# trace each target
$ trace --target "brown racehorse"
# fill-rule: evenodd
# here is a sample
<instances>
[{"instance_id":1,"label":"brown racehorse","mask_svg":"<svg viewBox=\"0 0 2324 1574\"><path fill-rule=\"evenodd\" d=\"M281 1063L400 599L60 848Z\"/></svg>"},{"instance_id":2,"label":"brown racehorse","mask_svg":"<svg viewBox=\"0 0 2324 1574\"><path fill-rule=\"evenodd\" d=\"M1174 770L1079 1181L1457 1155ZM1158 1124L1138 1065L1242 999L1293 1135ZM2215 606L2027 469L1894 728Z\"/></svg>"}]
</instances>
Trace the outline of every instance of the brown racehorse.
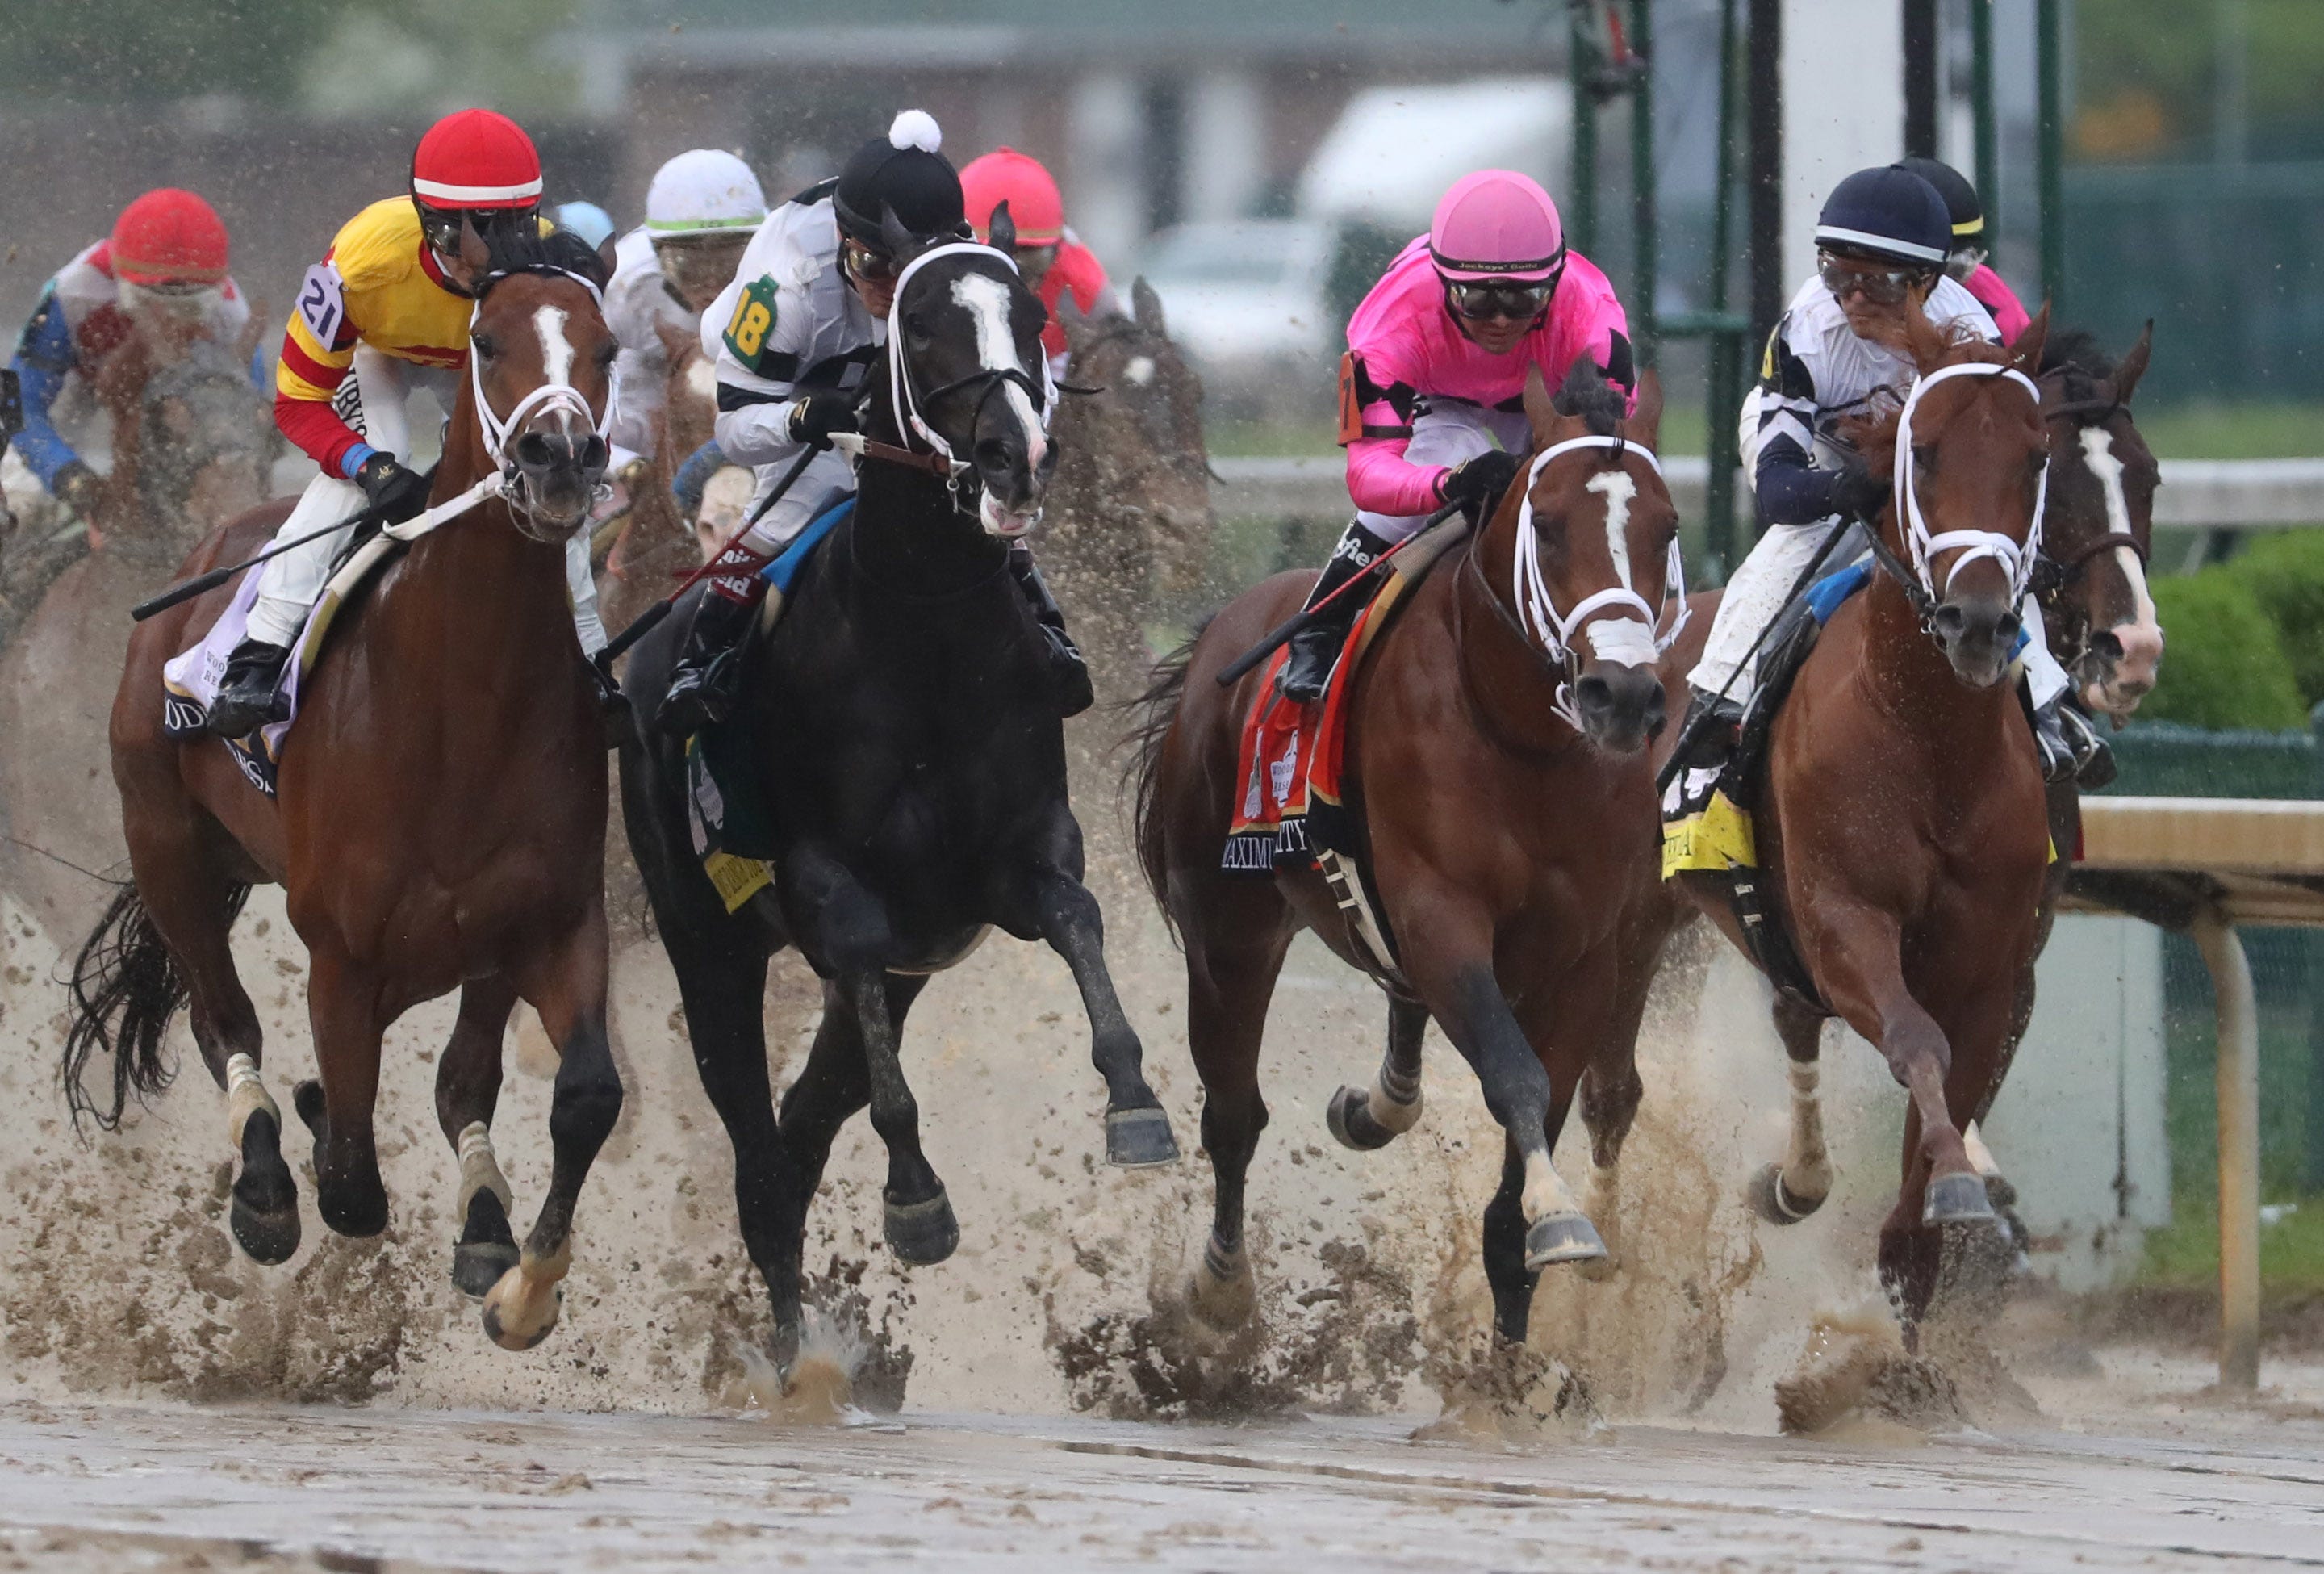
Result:
<instances>
[{"instance_id":1,"label":"brown racehorse","mask_svg":"<svg viewBox=\"0 0 2324 1574\"><path fill-rule=\"evenodd\" d=\"M1962 1134L1998 1090L2021 1001L2030 1001L2050 853L2042 776L2009 667L2052 442L2033 383L2047 329L2047 311L2010 347L1948 341L1916 316L1911 349L1919 372L1907 433L1892 419L1864 430L1858 440L1871 464L1896 462L1897 496L1878 527L1882 573L1832 616L1775 719L1757 822L1758 859L1769 901L1823 1003L1883 1052L1909 1097L1900 1198L1881 1230L1878 1263L1910 1325L1925 1312L1938 1282L1944 1223L1989 1221L1993 1209ZM1821 1203L1831 1180L1815 1097L1821 1011L1785 995L1775 1015L1792 1060L1795 1115L1790 1151L1762 1185L1762 1211L1800 1218ZM1741 938L1722 889L1703 875L1683 875L1685 890L1739 946ZM1905 500L1918 505L1926 530L1911 533L1899 520ZM1665 673L1683 682L1686 653L1673 653Z\"/></svg>"},{"instance_id":2,"label":"brown racehorse","mask_svg":"<svg viewBox=\"0 0 2324 1574\"><path fill-rule=\"evenodd\" d=\"M455 1282L484 1298L486 1331L507 1348L530 1347L555 1325L576 1195L623 1099L605 1034L607 944L602 882L607 794L599 704L576 643L563 567L565 538L584 524L607 455L601 431L615 344L600 314L589 255L557 252L560 236L490 258L472 234L463 250L491 272L475 311L473 375L457 402L433 494L441 504L502 468L475 408L482 398L505 430L506 487L416 542L371 584L309 676L273 799L247 782L222 743L171 741L162 735L161 664L198 638L230 598L225 588L144 622L134 635L112 718L112 755L134 872L78 962L65 1079L77 1106L115 1123L127 1093L158 1091L171 1075L160 1053L170 1017L189 999L203 1061L229 1097L229 1128L241 1159L230 1218L237 1241L259 1262L283 1262L300 1238L295 1187L280 1149L280 1114L261 1081L261 1026L227 946L232 921L252 883L283 883L290 919L310 953L309 1009L321 1082L300 1085L296 1105L314 1132L318 1211L342 1235L378 1235L389 1213L374 1150L373 1116L383 1030L411 1005L459 988L460 1015L438 1071L438 1116L461 1162L463 1234ZM520 1259L506 1227L507 1184L490 1152L503 1029L519 996L534 1005L561 1054L549 1122L555 1154L549 1191ZM189 575L249 554L283 516L280 505L248 515L209 538L183 567ZM78 1085L83 1061L99 1047L115 1057L111 1110L97 1108Z\"/></svg>"},{"instance_id":3,"label":"brown racehorse","mask_svg":"<svg viewBox=\"0 0 2324 1574\"><path fill-rule=\"evenodd\" d=\"M1502 1182L1484 1214L1484 1259L1502 1336L1522 1341L1539 1268L1607 1256L1589 1212L1602 1211L1640 1092L1633 1044L1671 907L1657 889L1654 797L1646 746L1665 715L1653 629L1678 612L1669 580L1678 520L1653 456L1661 398L1650 378L1627 422L1621 395L1582 366L1553 403L1536 377L1526 399L1536 458L1471 544L1457 545L1421 584L1354 677L1346 752L1349 794L1386 924L1399 948L1387 1060L1370 1090L1342 1089L1329 1112L1333 1133L1351 1146L1379 1147L1418 1118L1421 1032L1431 1015L1479 1075L1487 1105L1507 1136ZM1237 798L1238 734L1266 679L1258 672L1222 690L1215 674L1304 600L1312 575L1278 575L1231 601L1155 683L1137 775L1141 863L1187 954L1190 1045L1206 1092L1202 1133L1216 1174L1215 1223L1191 1292L1196 1312L1221 1327L1248 1316L1256 1294L1242 1241L1245 1173L1268 1116L1257 1071L1267 1007L1289 941L1305 926L1354 964L1348 924L1317 871L1285 866L1272 879L1221 872L1221 856ZM1588 1208L1554 1169L1550 1153L1577 1093L1593 1144Z\"/></svg>"}]
</instances>

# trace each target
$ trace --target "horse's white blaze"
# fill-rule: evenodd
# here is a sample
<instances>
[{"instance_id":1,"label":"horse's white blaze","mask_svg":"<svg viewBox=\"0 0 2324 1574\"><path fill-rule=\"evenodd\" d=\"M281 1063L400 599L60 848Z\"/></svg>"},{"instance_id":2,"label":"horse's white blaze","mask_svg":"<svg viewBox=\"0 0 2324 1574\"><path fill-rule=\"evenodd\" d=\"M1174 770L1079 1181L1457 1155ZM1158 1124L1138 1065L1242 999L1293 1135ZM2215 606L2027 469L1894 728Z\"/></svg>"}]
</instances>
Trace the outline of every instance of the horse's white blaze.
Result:
<instances>
[{"instance_id":1,"label":"horse's white blaze","mask_svg":"<svg viewBox=\"0 0 2324 1574\"><path fill-rule=\"evenodd\" d=\"M1156 361L1152 356L1141 355L1133 357L1127 362L1124 368L1125 378L1133 385L1143 387L1151 383L1156 374Z\"/></svg>"},{"instance_id":2,"label":"horse's white blaze","mask_svg":"<svg viewBox=\"0 0 2324 1574\"><path fill-rule=\"evenodd\" d=\"M2126 546L2117 546L2113 552L2133 593L2133 616L2131 621L2112 630L2122 645L2123 656L2116 665L2116 681L2126 679L2151 688L2162 653L2163 636L2144 569L2136 553ZM2113 451L2112 435L2100 428L2083 428L2080 435L2085 464L2099 484L2106 505L2109 532L2131 534L2132 525L2123 483L2124 465ZM2095 685L2092 697L2105 705L2104 689Z\"/></svg>"},{"instance_id":3,"label":"horse's white blaze","mask_svg":"<svg viewBox=\"0 0 2324 1574\"><path fill-rule=\"evenodd\" d=\"M1555 1170L1545 1149L1528 1153L1525 1161L1521 1203L1523 1216L1529 1225L1545 1217L1581 1212L1579 1203L1565 1181Z\"/></svg>"},{"instance_id":4,"label":"horse's white blaze","mask_svg":"<svg viewBox=\"0 0 2324 1574\"><path fill-rule=\"evenodd\" d=\"M562 308L544 304L536 310L532 319L543 349L544 382L553 385L570 385L570 375L575 352L565 333L568 315Z\"/></svg>"},{"instance_id":5,"label":"horse's white blaze","mask_svg":"<svg viewBox=\"0 0 2324 1574\"><path fill-rule=\"evenodd\" d=\"M954 280L952 292L954 301L969 312L975 329L980 363L986 370L1026 372L1010 322L1010 294L1002 281L981 273L967 273ZM1012 381L1004 385L1003 397L1022 425L1027 443L1028 468L1038 471L1048 442L1038 415L1021 385Z\"/></svg>"},{"instance_id":6,"label":"horse's white blaze","mask_svg":"<svg viewBox=\"0 0 2324 1574\"><path fill-rule=\"evenodd\" d=\"M1632 503L1637 494L1636 481L1624 470L1607 470L1593 477L1586 485L1586 490L1601 495L1605 499L1607 533L1610 558L1622 588L1635 590L1627 535Z\"/></svg>"},{"instance_id":7,"label":"horse's white blaze","mask_svg":"<svg viewBox=\"0 0 2324 1574\"><path fill-rule=\"evenodd\" d=\"M279 1139L281 1120L279 1108L263 1084L256 1063L249 1054L239 1051L229 1058L226 1069L230 1144L239 1153L244 1125L251 1115L263 1110L275 1119Z\"/></svg>"}]
</instances>

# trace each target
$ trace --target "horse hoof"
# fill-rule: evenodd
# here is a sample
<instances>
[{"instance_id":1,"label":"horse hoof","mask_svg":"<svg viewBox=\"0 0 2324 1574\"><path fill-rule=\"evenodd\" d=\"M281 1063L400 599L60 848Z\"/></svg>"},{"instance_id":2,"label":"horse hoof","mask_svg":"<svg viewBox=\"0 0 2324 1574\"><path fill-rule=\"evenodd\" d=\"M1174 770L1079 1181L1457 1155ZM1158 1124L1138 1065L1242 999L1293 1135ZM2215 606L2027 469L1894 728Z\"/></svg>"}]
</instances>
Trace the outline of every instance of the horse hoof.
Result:
<instances>
[{"instance_id":1,"label":"horse hoof","mask_svg":"<svg viewBox=\"0 0 2324 1574\"><path fill-rule=\"evenodd\" d=\"M262 1265L275 1266L288 1260L295 1252L300 1241L301 1226L296 1204L276 1211L263 1212L246 1206L239 1197L235 1198L230 1211L230 1227L236 1242L246 1255Z\"/></svg>"},{"instance_id":2,"label":"horse hoof","mask_svg":"<svg viewBox=\"0 0 2324 1574\"><path fill-rule=\"evenodd\" d=\"M1534 1222L1527 1229L1524 1268L1529 1273L1554 1264L1587 1261L1609 1255L1596 1227L1585 1216L1577 1212L1549 1215Z\"/></svg>"},{"instance_id":3,"label":"horse hoof","mask_svg":"<svg viewBox=\"0 0 2324 1574\"><path fill-rule=\"evenodd\" d=\"M514 1245L491 1242L462 1243L455 1245L451 1278L456 1288L472 1300L484 1298L503 1277L516 1267L521 1260L521 1252Z\"/></svg>"},{"instance_id":4,"label":"horse hoof","mask_svg":"<svg viewBox=\"0 0 2324 1574\"><path fill-rule=\"evenodd\" d=\"M482 1312L484 1329L494 1344L512 1352L524 1352L540 1345L555 1328L560 1312L563 1295L562 1282L527 1277L521 1264L508 1269L484 1296Z\"/></svg>"},{"instance_id":5,"label":"horse hoof","mask_svg":"<svg viewBox=\"0 0 2324 1574\"><path fill-rule=\"evenodd\" d=\"M1755 1212L1763 1221L1781 1227L1799 1223L1815 1213L1826 1199L1821 1197L1802 1198L1790 1191L1784 1185L1780 1164L1769 1162L1754 1175L1748 1189L1748 1199Z\"/></svg>"},{"instance_id":6,"label":"horse hoof","mask_svg":"<svg viewBox=\"0 0 2324 1574\"><path fill-rule=\"evenodd\" d=\"M1333 1137L1345 1147L1359 1152L1375 1151L1387 1145L1397 1135L1374 1120L1370 1110L1369 1090L1343 1085L1333 1095L1327 1106L1326 1125Z\"/></svg>"},{"instance_id":7,"label":"horse hoof","mask_svg":"<svg viewBox=\"0 0 2324 1574\"><path fill-rule=\"evenodd\" d=\"M899 1204L891 1200L885 1203L884 1230L887 1243L900 1261L916 1265L931 1265L946 1260L959 1245L959 1228L945 1191L940 1187L934 1196L918 1203Z\"/></svg>"},{"instance_id":8,"label":"horse hoof","mask_svg":"<svg viewBox=\"0 0 2324 1574\"><path fill-rule=\"evenodd\" d=\"M350 1184L336 1186L318 1185L318 1208L327 1226L338 1235L365 1239L383 1233L388 1222L389 1204L384 1190L374 1178L368 1186Z\"/></svg>"},{"instance_id":9,"label":"horse hoof","mask_svg":"<svg viewBox=\"0 0 2324 1574\"><path fill-rule=\"evenodd\" d=\"M326 1105L323 1091L318 1080L309 1078L295 1084L292 1092L294 1107L317 1143L324 1142L327 1134Z\"/></svg>"},{"instance_id":10,"label":"horse hoof","mask_svg":"<svg viewBox=\"0 0 2324 1574\"><path fill-rule=\"evenodd\" d=\"M1224 1254L1214 1239L1206 1240L1204 1255L1186 1282L1187 1307L1195 1319L1214 1331L1230 1334L1246 1324L1256 1310L1256 1282L1248 1259L1239 1249L1231 1255Z\"/></svg>"},{"instance_id":11,"label":"horse hoof","mask_svg":"<svg viewBox=\"0 0 2324 1574\"><path fill-rule=\"evenodd\" d=\"M1927 1183L1922 1217L1924 1226L1954 1223L1993 1222L1995 1215L1984 1179L1971 1171L1934 1177Z\"/></svg>"},{"instance_id":12,"label":"horse hoof","mask_svg":"<svg viewBox=\"0 0 2324 1574\"><path fill-rule=\"evenodd\" d=\"M1120 1168L1150 1168L1176 1162L1181 1156L1166 1112L1158 1106L1109 1111L1105 1117L1108 1163Z\"/></svg>"},{"instance_id":13,"label":"horse hoof","mask_svg":"<svg viewBox=\"0 0 2324 1574\"><path fill-rule=\"evenodd\" d=\"M1615 1278L1621 1264L1621 1259L1609 1249L1603 1256L1593 1258L1583 1258L1575 1260L1575 1272L1586 1281L1594 1283L1607 1282Z\"/></svg>"}]
</instances>

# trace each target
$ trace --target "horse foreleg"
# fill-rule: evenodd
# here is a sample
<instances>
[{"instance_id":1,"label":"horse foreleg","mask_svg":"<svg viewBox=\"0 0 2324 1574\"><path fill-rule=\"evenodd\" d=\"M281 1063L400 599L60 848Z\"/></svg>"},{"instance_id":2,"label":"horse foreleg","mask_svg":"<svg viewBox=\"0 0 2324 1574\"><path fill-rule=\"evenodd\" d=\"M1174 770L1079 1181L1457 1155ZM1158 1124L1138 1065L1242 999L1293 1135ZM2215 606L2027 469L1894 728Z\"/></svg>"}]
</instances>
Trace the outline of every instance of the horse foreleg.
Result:
<instances>
[{"instance_id":1,"label":"horse foreleg","mask_svg":"<svg viewBox=\"0 0 2324 1574\"><path fill-rule=\"evenodd\" d=\"M1094 896L1077 880L1052 869L1038 884L1037 906L1042 936L1070 968L1093 1029L1093 1061L1109 1088L1105 1125L1107 1162L1124 1168L1153 1167L1176 1162L1180 1155L1167 1116L1142 1073L1142 1045L1122 1008L1104 958L1102 915Z\"/></svg>"},{"instance_id":2,"label":"horse foreleg","mask_svg":"<svg viewBox=\"0 0 2324 1574\"><path fill-rule=\"evenodd\" d=\"M510 1223L513 1194L498 1163L489 1133L503 1080L502 1053L506 1025L517 997L513 985L497 976L468 982L462 989L457 1017L450 1038L439 1060L435 1097L439 1125L458 1162L458 1192L455 1211L462 1228L455 1246L451 1276L455 1286L471 1298L482 1298L520 1259Z\"/></svg>"},{"instance_id":3,"label":"horse foreleg","mask_svg":"<svg viewBox=\"0 0 2324 1574\"><path fill-rule=\"evenodd\" d=\"M1259 1064L1268 1008L1289 940L1279 897L1255 888L1242 901L1259 911L1222 935L1214 923L1200 929L1185 924L1189 1048L1204 1092L1200 1131L1214 1175L1214 1222L1186 1289L1194 1314L1216 1329L1232 1329L1248 1320L1256 1306L1255 1281L1243 1240L1247 1171L1268 1117L1259 1083Z\"/></svg>"},{"instance_id":4,"label":"horse foreleg","mask_svg":"<svg viewBox=\"0 0 2324 1574\"><path fill-rule=\"evenodd\" d=\"M556 1325L562 1301L561 1282L570 1267L572 1219L579 1191L604 1141L612 1132L623 1103L623 1088L610 1051L606 1029L607 938L602 908L596 908L555 956L517 976L518 991L535 1007L561 1059L553 1087L549 1124L553 1155L550 1185L518 1261L486 1294L482 1312L485 1331L501 1347L521 1351L539 1344Z\"/></svg>"},{"instance_id":5,"label":"horse foreleg","mask_svg":"<svg viewBox=\"0 0 2324 1574\"><path fill-rule=\"evenodd\" d=\"M919 1138L918 1105L900 1066L900 1018L913 995L899 991L901 999L891 998L890 976L875 968L844 973L837 981L839 995L862 1047L872 1123L889 1152L889 1175L883 1191L883 1232L890 1245L902 1263L923 1265L945 1262L958 1245L959 1227L945 1187L927 1158Z\"/></svg>"},{"instance_id":6,"label":"horse foreleg","mask_svg":"<svg viewBox=\"0 0 2324 1574\"><path fill-rule=\"evenodd\" d=\"M1387 1047L1383 1061L1370 1089L1342 1085L1328 1102L1326 1126L1342 1145L1357 1151L1376 1151L1416 1125L1422 1113L1422 1045L1428 1017L1427 1008L1417 1001L1388 997Z\"/></svg>"},{"instance_id":7,"label":"horse foreleg","mask_svg":"<svg viewBox=\"0 0 2324 1574\"><path fill-rule=\"evenodd\" d=\"M379 1234L387 1225L388 1202L377 1165L373 1125L384 1023L378 1014L379 983L374 973L325 947L311 951L309 992L311 1025L320 1080L301 1082L293 1089L296 1107L316 1139L315 1160L318 1210L328 1227L343 1236L368 1236Z\"/></svg>"},{"instance_id":8,"label":"horse foreleg","mask_svg":"<svg viewBox=\"0 0 2324 1574\"><path fill-rule=\"evenodd\" d=\"M1787 1056L1791 1093L1789 1138L1784 1160L1763 1167L1753 1180L1749 1195L1756 1211L1766 1221L1777 1225L1794 1224L1817 1211L1828 1197L1835 1177L1824 1135L1820 1088L1820 1051L1823 1016L1787 995L1778 995L1772 1015Z\"/></svg>"},{"instance_id":9,"label":"horse foreleg","mask_svg":"<svg viewBox=\"0 0 2324 1574\"><path fill-rule=\"evenodd\" d=\"M1902 975L1900 929L1894 916L1868 903L1802 903L1799 928L1817 980L1836 1013L1881 1050L1896 1081L1907 1090L1917 1125L1903 1191L1907 1201L1922 1181L1920 1221L1931 1225L1993 1218L1983 1182L1970 1165L1963 1140L1948 1106L1947 1085L1951 1070L1953 1047L1939 1023L1912 995Z\"/></svg>"}]
</instances>

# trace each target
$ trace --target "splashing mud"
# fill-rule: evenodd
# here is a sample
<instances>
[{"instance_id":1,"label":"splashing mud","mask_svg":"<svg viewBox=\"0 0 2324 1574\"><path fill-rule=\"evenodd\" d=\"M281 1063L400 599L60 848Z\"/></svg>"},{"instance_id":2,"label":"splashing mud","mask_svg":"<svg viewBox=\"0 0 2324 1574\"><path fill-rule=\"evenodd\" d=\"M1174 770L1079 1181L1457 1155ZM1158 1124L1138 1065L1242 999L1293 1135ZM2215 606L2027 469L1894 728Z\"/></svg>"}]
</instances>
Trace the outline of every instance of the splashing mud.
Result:
<instances>
[{"instance_id":1,"label":"splashing mud","mask_svg":"<svg viewBox=\"0 0 2324 1574\"><path fill-rule=\"evenodd\" d=\"M800 1348L787 1378L758 1347L737 1340L732 1348L742 1371L722 1397L727 1406L782 1424L835 1425L869 1416L854 1406L854 1380L868 1347L844 1322L811 1305L803 1315Z\"/></svg>"}]
</instances>

